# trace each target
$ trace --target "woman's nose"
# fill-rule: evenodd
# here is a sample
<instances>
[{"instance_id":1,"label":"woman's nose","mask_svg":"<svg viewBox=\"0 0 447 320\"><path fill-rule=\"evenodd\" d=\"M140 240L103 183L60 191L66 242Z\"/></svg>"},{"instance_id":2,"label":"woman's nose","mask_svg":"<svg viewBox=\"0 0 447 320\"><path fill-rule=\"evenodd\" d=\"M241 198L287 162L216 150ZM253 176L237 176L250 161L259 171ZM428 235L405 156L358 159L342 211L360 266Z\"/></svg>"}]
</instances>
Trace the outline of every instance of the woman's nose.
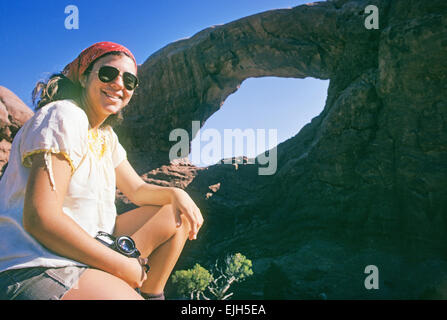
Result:
<instances>
[{"instance_id":1,"label":"woman's nose","mask_svg":"<svg viewBox=\"0 0 447 320\"><path fill-rule=\"evenodd\" d=\"M119 74L116 78L111 81L110 83L114 88L119 89L123 89L124 87L123 77L122 74Z\"/></svg>"}]
</instances>

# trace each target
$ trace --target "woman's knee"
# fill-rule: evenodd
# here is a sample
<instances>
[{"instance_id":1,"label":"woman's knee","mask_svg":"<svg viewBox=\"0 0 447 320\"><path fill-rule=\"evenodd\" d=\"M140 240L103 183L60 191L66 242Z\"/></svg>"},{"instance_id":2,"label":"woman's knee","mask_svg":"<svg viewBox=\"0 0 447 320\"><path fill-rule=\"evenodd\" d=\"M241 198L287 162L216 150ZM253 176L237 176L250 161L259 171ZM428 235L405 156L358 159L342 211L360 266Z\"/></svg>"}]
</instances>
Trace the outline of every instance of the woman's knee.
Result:
<instances>
[{"instance_id":1,"label":"woman's knee","mask_svg":"<svg viewBox=\"0 0 447 320\"><path fill-rule=\"evenodd\" d=\"M181 233L182 234L188 235L190 231L190 224L188 220L185 216L186 215L182 214L177 215L172 204L165 204L167 205L163 205L162 209L165 210L165 211L169 218L169 225L170 231L173 235Z\"/></svg>"},{"instance_id":2,"label":"woman's knee","mask_svg":"<svg viewBox=\"0 0 447 320\"><path fill-rule=\"evenodd\" d=\"M174 208L171 204L167 204L160 207L158 211L156 212L152 218L147 220L143 227L138 230L137 234L140 233L136 240L140 240L144 239L144 246L141 242L141 248L149 248L151 253L156 247L165 242L177 234L184 231L185 225L183 218L180 216L182 223L180 227L178 227L176 222L177 220L176 215ZM149 243L152 244L152 247L148 247ZM147 243L148 240L151 240L151 242Z\"/></svg>"}]
</instances>

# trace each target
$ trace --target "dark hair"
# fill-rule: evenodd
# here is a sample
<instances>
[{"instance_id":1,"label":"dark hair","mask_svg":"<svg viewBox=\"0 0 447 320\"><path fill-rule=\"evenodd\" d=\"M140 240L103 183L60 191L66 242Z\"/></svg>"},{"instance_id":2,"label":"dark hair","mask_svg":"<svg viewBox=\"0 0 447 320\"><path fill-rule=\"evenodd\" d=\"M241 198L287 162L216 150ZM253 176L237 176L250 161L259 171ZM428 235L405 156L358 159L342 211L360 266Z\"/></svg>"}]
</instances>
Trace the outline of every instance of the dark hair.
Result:
<instances>
[{"instance_id":1,"label":"dark hair","mask_svg":"<svg viewBox=\"0 0 447 320\"><path fill-rule=\"evenodd\" d=\"M73 100L76 104L79 107L85 111L87 107L82 104L81 97L84 89L81 85L79 81L73 82L61 73L56 73L51 75L47 81L38 81L32 92L32 102L36 110L40 109L48 103L60 100L69 99ZM116 114L111 115L100 125L103 127L108 125L112 126L118 124L122 119L122 112L121 110ZM92 62L84 72L85 75L89 74L97 60L111 54L114 55L128 55L122 52L109 52L99 57Z\"/></svg>"}]
</instances>

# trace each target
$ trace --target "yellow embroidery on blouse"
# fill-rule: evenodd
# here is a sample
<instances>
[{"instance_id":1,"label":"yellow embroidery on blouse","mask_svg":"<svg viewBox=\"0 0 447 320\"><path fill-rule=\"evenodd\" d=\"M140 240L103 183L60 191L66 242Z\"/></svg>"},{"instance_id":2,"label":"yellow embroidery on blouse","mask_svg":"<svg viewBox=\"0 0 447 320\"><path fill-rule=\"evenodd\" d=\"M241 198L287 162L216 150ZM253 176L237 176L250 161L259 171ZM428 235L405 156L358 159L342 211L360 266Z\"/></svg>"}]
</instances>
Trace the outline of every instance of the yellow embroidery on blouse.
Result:
<instances>
[{"instance_id":1,"label":"yellow embroidery on blouse","mask_svg":"<svg viewBox=\"0 0 447 320\"><path fill-rule=\"evenodd\" d=\"M40 149L32 151L27 153L22 156L22 162L25 167L31 167L31 161L29 161L29 157L39 153L46 153L48 152L56 154L62 154L66 159L69 163L71 167L71 169L72 175L76 169L74 166L72 161L68 154L65 152L54 149L50 148L52 149Z\"/></svg>"},{"instance_id":2,"label":"yellow embroidery on blouse","mask_svg":"<svg viewBox=\"0 0 447 320\"><path fill-rule=\"evenodd\" d=\"M105 135L103 131L99 129L97 130L90 129L88 133L88 142L89 148L94 155L95 155L98 160L102 158L106 150L106 142Z\"/></svg>"}]
</instances>

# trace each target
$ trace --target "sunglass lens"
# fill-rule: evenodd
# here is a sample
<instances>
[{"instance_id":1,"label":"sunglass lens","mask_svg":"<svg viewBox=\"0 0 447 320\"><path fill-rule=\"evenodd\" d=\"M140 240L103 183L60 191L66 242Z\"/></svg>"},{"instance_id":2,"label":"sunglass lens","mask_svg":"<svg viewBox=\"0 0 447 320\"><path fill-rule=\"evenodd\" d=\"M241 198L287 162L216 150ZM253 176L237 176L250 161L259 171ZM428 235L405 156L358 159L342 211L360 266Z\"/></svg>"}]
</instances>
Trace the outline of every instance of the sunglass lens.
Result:
<instances>
[{"instance_id":1,"label":"sunglass lens","mask_svg":"<svg viewBox=\"0 0 447 320\"><path fill-rule=\"evenodd\" d=\"M134 90L138 84L138 80L136 76L130 73L126 72L123 74L123 78L124 86L129 90Z\"/></svg>"},{"instance_id":2,"label":"sunglass lens","mask_svg":"<svg viewBox=\"0 0 447 320\"><path fill-rule=\"evenodd\" d=\"M100 68L98 74L99 79L103 82L109 82L115 79L119 74L119 70L116 68L109 66L104 66Z\"/></svg>"}]
</instances>

